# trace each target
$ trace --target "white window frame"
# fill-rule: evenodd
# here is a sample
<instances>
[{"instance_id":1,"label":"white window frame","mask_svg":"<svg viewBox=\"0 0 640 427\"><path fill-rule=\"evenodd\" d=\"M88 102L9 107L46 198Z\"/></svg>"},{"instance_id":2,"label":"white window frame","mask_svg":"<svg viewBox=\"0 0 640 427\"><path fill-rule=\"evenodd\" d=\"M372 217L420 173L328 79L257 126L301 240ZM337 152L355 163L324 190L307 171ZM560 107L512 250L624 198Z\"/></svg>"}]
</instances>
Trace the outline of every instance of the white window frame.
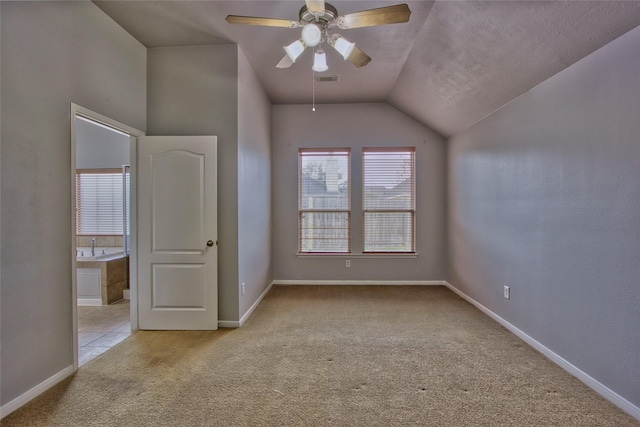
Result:
<instances>
[{"instance_id":1,"label":"white window frame","mask_svg":"<svg viewBox=\"0 0 640 427\"><path fill-rule=\"evenodd\" d=\"M415 156L415 147L367 147L362 149L362 225L363 247L363 254L416 254L416 189ZM386 207L382 208L368 206L366 188L367 182L373 178L367 176L367 162L366 158L367 153L378 153L382 154L405 153L410 154L409 175L407 185L409 185L410 195L410 202L408 207L404 208L390 208ZM395 250L388 248L385 250L379 250L368 249L367 234L367 214L376 214L378 213L404 213L409 215L410 220L408 237L410 238L410 243L408 248ZM396 167L393 161L390 161L388 167Z\"/></svg>"},{"instance_id":2,"label":"white window frame","mask_svg":"<svg viewBox=\"0 0 640 427\"><path fill-rule=\"evenodd\" d=\"M298 152L298 255L324 255L322 254L339 255L350 254L352 245L352 225L351 202L351 148L300 148ZM326 156L328 155L334 155L342 157L346 156L347 164L346 180L347 184L347 194L348 200L346 208L340 209L315 208L303 207L303 157L312 156ZM317 213L342 214L346 215L347 227L347 234L346 247L342 250L312 250L305 248L304 241L305 241L303 224L306 215Z\"/></svg>"}]
</instances>

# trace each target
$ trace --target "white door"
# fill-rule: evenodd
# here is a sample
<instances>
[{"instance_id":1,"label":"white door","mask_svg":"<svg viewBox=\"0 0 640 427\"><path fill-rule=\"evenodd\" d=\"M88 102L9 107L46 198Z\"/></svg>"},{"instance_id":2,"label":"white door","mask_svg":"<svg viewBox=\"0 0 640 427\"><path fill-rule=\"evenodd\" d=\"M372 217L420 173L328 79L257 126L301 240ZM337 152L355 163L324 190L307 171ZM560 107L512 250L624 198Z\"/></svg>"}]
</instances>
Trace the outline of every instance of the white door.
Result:
<instances>
[{"instance_id":1,"label":"white door","mask_svg":"<svg viewBox=\"0 0 640 427\"><path fill-rule=\"evenodd\" d=\"M216 330L218 323L217 278L217 233L216 136L163 137L139 137L138 150L138 304L140 329L187 330Z\"/></svg>"}]
</instances>

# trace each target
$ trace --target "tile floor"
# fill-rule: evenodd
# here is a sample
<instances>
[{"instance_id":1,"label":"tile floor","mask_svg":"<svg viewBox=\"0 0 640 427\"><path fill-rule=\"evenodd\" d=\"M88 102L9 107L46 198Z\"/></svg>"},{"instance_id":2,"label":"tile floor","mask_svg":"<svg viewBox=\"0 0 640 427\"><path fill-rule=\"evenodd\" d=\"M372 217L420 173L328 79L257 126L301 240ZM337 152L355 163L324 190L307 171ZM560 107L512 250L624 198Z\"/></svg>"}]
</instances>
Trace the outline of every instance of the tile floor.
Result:
<instances>
[{"instance_id":1,"label":"tile floor","mask_svg":"<svg viewBox=\"0 0 640 427\"><path fill-rule=\"evenodd\" d=\"M131 335L130 312L130 300L122 300L107 306L78 306L78 361L80 367L119 343Z\"/></svg>"}]
</instances>

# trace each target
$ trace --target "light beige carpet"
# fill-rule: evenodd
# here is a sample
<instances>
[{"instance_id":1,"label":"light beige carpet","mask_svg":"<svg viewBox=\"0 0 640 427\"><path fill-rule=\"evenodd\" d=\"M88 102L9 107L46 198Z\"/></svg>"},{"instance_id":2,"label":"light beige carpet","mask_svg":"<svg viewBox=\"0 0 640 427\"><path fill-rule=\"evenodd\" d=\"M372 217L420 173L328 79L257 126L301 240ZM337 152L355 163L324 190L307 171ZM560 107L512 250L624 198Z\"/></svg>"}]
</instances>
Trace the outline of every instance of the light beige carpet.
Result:
<instances>
[{"instance_id":1,"label":"light beige carpet","mask_svg":"<svg viewBox=\"0 0 640 427\"><path fill-rule=\"evenodd\" d=\"M2 426L428 426L636 426L640 424L444 287L293 286L274 287L243 328L210 332L139 332L80 369L78 373L1 421Z\"/></svg>"}]
</instances>

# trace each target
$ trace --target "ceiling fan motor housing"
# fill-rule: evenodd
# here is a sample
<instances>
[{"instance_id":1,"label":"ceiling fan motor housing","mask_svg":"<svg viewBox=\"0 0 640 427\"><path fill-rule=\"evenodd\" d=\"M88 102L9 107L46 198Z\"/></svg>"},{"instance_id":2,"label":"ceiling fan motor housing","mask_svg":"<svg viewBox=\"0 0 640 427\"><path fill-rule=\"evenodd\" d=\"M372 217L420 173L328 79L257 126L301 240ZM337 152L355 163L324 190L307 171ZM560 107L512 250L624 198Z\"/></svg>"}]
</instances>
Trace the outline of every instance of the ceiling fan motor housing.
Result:
<instances>
[{"instance_id":1,"label":"ceiling fan motor housing","mask_svg":"<svg viewBox=\"0 0 640 427\"><path fill-rule=\"evenodd\" d=\"M338 15L337 9L332 5L328 3L325 3L325 9L323 13L316 13L309 11L306 5L302 7L299 13L299 19L301 24L307 24L311 22L323 21L326 23L333 21Z\"/></svg>"}]
</instances>

